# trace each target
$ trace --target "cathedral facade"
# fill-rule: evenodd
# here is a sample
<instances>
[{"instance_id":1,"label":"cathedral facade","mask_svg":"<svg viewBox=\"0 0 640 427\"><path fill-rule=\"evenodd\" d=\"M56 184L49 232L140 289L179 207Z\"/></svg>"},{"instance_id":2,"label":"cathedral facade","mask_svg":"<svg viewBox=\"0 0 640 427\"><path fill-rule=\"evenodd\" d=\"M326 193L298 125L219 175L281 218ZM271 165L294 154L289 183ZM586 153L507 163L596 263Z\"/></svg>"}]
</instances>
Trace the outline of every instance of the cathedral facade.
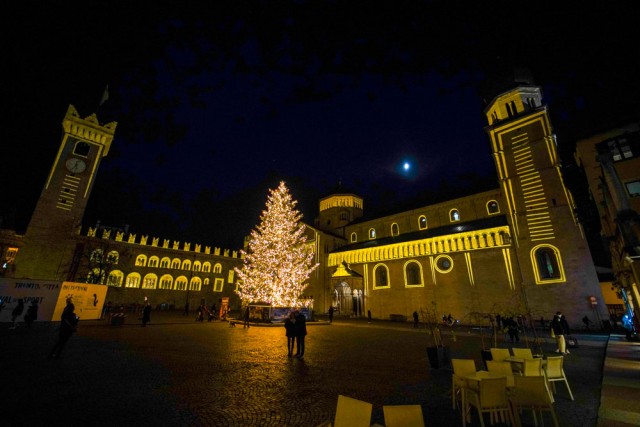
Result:
<instances>
[{"instance_id":1,"label":"cathedral facade","mask_svg":"<svg viewBox=\"0 0 640 427\"><path fill-rule=\"evenodd\" d=\"M319 267L313 274L303 296L316 312L325 313L332 305L340 316L364 316L370 311L375 318L409 317L414 311L433 310L462 319L474 313L528 314L549 319L558 309L576 321L605 305L585 237L575 217L572 196L563 183L554 135L539 87L525 85L496 96L485 111L489 123L486 129L499 180L496 189L375 219L364 219L364 200L354 193L332 194L320 200L318 218L307 226L308 243L314 246ZM25 235L14 239L3 251L11 256L5 277L101 283L109 287L107 299L120 303L141 302L148 298L154 303L178 306L218 303L226 299L233 309L240 309L234 268L243 266L239 251L168 240L100 226L82 229L81 220L101 160L107 155L117 124L99 125L95 114L83 119L71 106L63 121L64 132L59 151Z\"/></svg>"}]
</instances>

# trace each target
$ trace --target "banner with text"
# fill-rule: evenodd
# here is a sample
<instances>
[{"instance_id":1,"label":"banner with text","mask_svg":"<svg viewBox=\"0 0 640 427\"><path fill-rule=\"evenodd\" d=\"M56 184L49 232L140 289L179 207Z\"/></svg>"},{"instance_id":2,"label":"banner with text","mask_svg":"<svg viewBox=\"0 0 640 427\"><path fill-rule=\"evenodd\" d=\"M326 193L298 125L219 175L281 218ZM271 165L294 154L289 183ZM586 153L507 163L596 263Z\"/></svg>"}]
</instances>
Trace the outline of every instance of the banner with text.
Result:
<instances>
[{"instance_id":1,"label":"banner with text","mask_svg":"<svg viewBox=\"0 0 640 427\"><path fill-rule=\"evenodd\" d=\"M24 306L21 314L17 317L16 321L22 322L23 318L32 302L38 303L37 317L36 321L51 321L62 285L60 281L40 280L0 278L0 322L10 322L12 317L12 312L18 305L18 300L22 299Z\"/></svg>"}]
</instances>

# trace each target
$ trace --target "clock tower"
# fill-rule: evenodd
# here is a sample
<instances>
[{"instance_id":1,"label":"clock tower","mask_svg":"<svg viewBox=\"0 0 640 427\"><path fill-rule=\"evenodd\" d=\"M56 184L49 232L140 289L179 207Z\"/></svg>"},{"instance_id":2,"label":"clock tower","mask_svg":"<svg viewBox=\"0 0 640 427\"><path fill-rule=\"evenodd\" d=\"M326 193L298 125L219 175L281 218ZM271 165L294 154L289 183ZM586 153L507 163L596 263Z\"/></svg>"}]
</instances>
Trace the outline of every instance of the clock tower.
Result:
<instances>
[{"instance_id":1,"label":"clock tower","mask_svg":"<svg viewBox=\"0 0 640 427\"><path fill-rule=\"evenodd\" d=\"M62 122L63 134L60 146L32 216L24 237L24 244L17 257L15 277L36 279L67 280L75 246L75 238L80 232L82 219L101 160L108 152L113 139L117 123L113 122L104 125L100 125L95 114L82 119L74 107L70 105Z\"/></svg>"}]
</instances>

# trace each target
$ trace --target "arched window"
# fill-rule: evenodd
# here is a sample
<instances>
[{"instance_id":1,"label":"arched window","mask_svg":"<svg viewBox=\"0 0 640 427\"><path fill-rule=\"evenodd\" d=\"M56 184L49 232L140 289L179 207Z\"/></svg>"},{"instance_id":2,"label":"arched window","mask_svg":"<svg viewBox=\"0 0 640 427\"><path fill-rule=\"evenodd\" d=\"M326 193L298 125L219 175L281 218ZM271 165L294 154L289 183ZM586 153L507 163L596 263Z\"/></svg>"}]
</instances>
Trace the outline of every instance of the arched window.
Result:
<instances>
[{"instance_id":1,"label":"arched window","mask_svg":"<svg viewBox=\"0 0 640 427\"><path fill-rule=\"evenodd\" d=\"M166 274L160 278L159 289L164 289L168 290L172 289L173 279L174 278L170 275Z\"/></svg>"},{"instance_id":2,"label":"arched window","mask_svg":"<svg viewBox=\"0 0 640 427\"><path fill-rule=\"evenodd\" d=\"M201 269L201 263L199 261L195 261L193 264L193 271L199 272Z\"/></svg>"},{"instance_id":3,"label":"arched window","mask_svg":"<svg viewBox=\"0 0 640 427\"><path fill-rule=\"evenodd\" d=\"M106 261L112 265L118 264L119 260L119 254L117 251L113 250L109 252L108 252L107 256Z\"/></svg>"},{"instance_id":4,"label":"arched window","mask_svg":"<svg viewBox=\"0 0 640 427\"><path fill-rule=\"evenodd\" d=\"M158 267L159 263L159 257L155 256L153 256L149 258L148 262L148 266L151 267Z\"/></svg>"},{"instance_id":5,"label":"arched window","mask_svg":"<svg viewBox=\"0 0 640 427\"><path fill-rule=\"evenodd\" d=\"M74 149L73 153L77 155L86 157L89 153L90 149L90 145L84 142L77 142L74 148Z\"/></svg>"},{"instance_id":6,"label":"arched window","mask_svg":"<svg viewBox=\"0 0 640 427\"><path fill-rule=\"evenodd\" d=\"M187 284L188 282L186 277L184 276L180 276L175 280L174 284L174 288L175 290L186 291L187 289Z\"/></svg>"},{"instance_id":7,"label":"arched window","mask_svg":"<svg viewBox=\"0 0 640 427\"><path fill-rule=\"evenodd\" d=\"M167 268L170 266L171 262L170 258L166 257L163 257L160 262L160 267L163 268Z\"/></svg>"},{"instance_id":8,"label":"arched window","mask_svg":"<svg viewBox=\"0 0 640 427\"><path fill-rule=\"evenodd\" d=\"M405 264L405 286L419 286L423 285L422 276L422 270L420 264L416 261L410 261Z\"/></svg>"},{"instance_id":9,"label":"arched window","mask_svg":"<svg viewBox=\"0 0 640 427\"><path fill-rule=\"evenodd\" d=\"M497 202L498 201L492 200L487 203L487 210L488 214L494 214L499 213L499 206Z\"/></svg>"},{"instance_id":10,"label":"arched window","mask_svg":"<svg viewBox=\"0 0 640 427\"><path fill-rule=\"evenodd\" d=\"M200 278L198 277L192 277L189 286L189 290L192 291L199 291L201 290L202 282Z\"/></svg>"},{"instance_id":11,"label":"arched window","mask_svg":"<svg viewBox=\"0 0 640 427\"><path fill-rule=\"evenodd\" d=\"M191 261L189 260L183 260L182 265L182 270L190 270L191 268Z\"/></svg>"},{"instance_id":12,"label":"arched window","mask_svg":"<svg viewBox=\"0 0 640 427\"><path fill-rule=\"evenodd\" d=\"M204 287L205 286L208 286L210 284L210 280L209 278L205 278L203 282Z\"/></svg>"},{"instance_id":13,"label":"arched window","mask_svg":"<svg viewBox=\"0 0 640 427\"><path fill-rule=\"evenodd\" d=\"M449 214L450 216L450 220L451 222L455 222L460 221L460 215L458 210L456 209L452 209Z\"/></svg>"},{"instance_id":14,"label":"arched window","mask_svg":"<svg viewBox=\"0 0 640 427\"><path fill-rule=\"evenodd\" d=\"M427 220L426 216L422 215L421 215L418 220L419 229L422 230L427 229Z\"/></svg>"},{"instance_id":15,"label":"arched window","mask_svg":"<svg viewBox=\"0 0 640 427\"><path fill-rule=\"evenodd\" d=\"M397 223L393 223L391 226L391 236L398 236L399 234L399 227Z\"/></svg>"},{"instance_id":16,"label":"arched window","mask_svg":"<svg viewBox=\"0 0 640 427\"><path fill-rule=\"evenodd\" d=\"M210 262L204 262L202 266L202 271L206 273L209 273L211 270L211 266Z\"/></svg>"},{"instance_id":17,"label":"arched window","mask_svg":"<svg viewBox=\"0 0 640 427\"><path fill-rule=\"evenodd\" d=\"M157 281L157 275L151 273L146 275L145 276L142 282L142 288L145 289L156 289Z\"/></svg>"},{"instance_id":18,"label":"arched window","mask_svg":"<svg viewBox=\"0 0 640 427\"><path fill-rule=\"evenodd\" d=\"M350 241L353 243L357 242L357 233L353 232L352 232L350 237Z\"/></svg>"},{"instance_id":19,"label":"arched window","mask_svg":"<svg viewBox=\"0 0 640 427\"><path fill-rule=\"evenodd\" d=\"M220 263L216 263L214 266L213 271L215 273L221 273L222 269L222 267Z\"/></svg>"},{"instance_id":20,"label":"arched window","mask_svg":"<svg viewBox=\"0 0 640 427\"><path fill-rule=\"evenodd\" d=\"M382 288L389 287L389 276L387 267L382 264L378 264L374 269L374 281L373 288Z\"/></svg>"},{"instance_id":21,"label":"arched window","mask_svg":"<svg viewBox=\"0 0 640 427\"><path fill-rule=\"evenodd\" d=\"M103 250L99 248L92 251L90 257L90 261L93 263L100 263L102 262Z\"/></svg>"},{"instance_id":22,"label":"arched window","mask_svg":"<svg viewBox=\"0 0 640 427\"><path fill-rule=\"evenodd\" d=\"M371 239L375 239L376 237L376 232L374 228L370 228L372 229L369 229L369 238Z\"/></svg>"},{"instance_id":23,"label":"arched window","mask_svg":"<svg viewBox=\"0 0 640 427\"><path fill-rule=\"evenodd\" d=\"M554 282L561 282L565 281L564 273L560 255L558 249L550 245L540 245L533 248L531 254L534 267L534 271L537 283Z\"/></svg>"},{"instance_id":24,"label":"arched window","mask_svg":"<svg viewBox=\"0 0 640 427\"><path fill-rule=\"evenodd\" d=\"M125 283L125 287L128 288L138 288L140 285L141 278L140 274L136 273L130 273L127 277Z\"/></svg>"},{"instance_id":25,"label":"arched window","mask_svg":"<svg viewBox=\"0 0 640 427\"><path fill-rule=\"evenodd\" d=\"M87 276L86 283L93 284L102 284L105 276L105 271L99 268L93 268L88 274Z\"/></svg>"},{"instance_id":26,"label":"arched window","mask_svg":"<svg viewBox=\"0 0 640 427\"><path fill-rule=\"evenodd\" d=\"M122 271L118 270L114 270L109 273L109 275L107 281L107 286L119 287L122 286L124 275Z\"/></svg>"},{"instance_id":27,"label":"arched window","mask_svg":"<svg viewBox=\"0 0 640 427\"><path fill-rule=\"evenodd\" d=\"M171 264L171 268L174 269L179 269L181 265L181 263L180 259L176 258L172 260Z\"/></svg>"},{"instance_id":28,"label":"arched window","mask_svg":"<svg viewBox=\"0 0 640 427\"><path fill-rule=\"evenodd\" d=\"M139 255L136 257L135 266L146 266L147 261L147 257L144 255Z\"/></svg>"}]
</instances>

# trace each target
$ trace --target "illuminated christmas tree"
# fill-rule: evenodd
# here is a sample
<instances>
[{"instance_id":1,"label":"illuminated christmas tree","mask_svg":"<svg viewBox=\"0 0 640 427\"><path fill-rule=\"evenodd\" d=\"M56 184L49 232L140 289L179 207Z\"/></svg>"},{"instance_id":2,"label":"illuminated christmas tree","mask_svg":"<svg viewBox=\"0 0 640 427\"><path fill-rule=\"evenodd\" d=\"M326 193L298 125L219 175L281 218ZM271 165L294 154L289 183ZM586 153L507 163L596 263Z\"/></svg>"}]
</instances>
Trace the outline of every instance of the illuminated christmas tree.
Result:
<instances>
[{"instance_id":1,"label":"illuminated christmas tree","mask_svg":"<svg viewBox=\"0 0 640 427\"><path fill-rule=\"evenodd\" d=\"M318 266L314 261L314 251L312 246L306 243L305 226L301 221L303 215L295 209L297 201L293 200L285 183L281 182L277 189L270 190L266 206L260 217L261 223L252 231L246 252L240 251L244 256L244 264L241 270L236 267L240 286L237 292L243 302L263 302L279 307L297 307L303 304L299 299L310 275Z\"/></svg>"}]
</instances>

